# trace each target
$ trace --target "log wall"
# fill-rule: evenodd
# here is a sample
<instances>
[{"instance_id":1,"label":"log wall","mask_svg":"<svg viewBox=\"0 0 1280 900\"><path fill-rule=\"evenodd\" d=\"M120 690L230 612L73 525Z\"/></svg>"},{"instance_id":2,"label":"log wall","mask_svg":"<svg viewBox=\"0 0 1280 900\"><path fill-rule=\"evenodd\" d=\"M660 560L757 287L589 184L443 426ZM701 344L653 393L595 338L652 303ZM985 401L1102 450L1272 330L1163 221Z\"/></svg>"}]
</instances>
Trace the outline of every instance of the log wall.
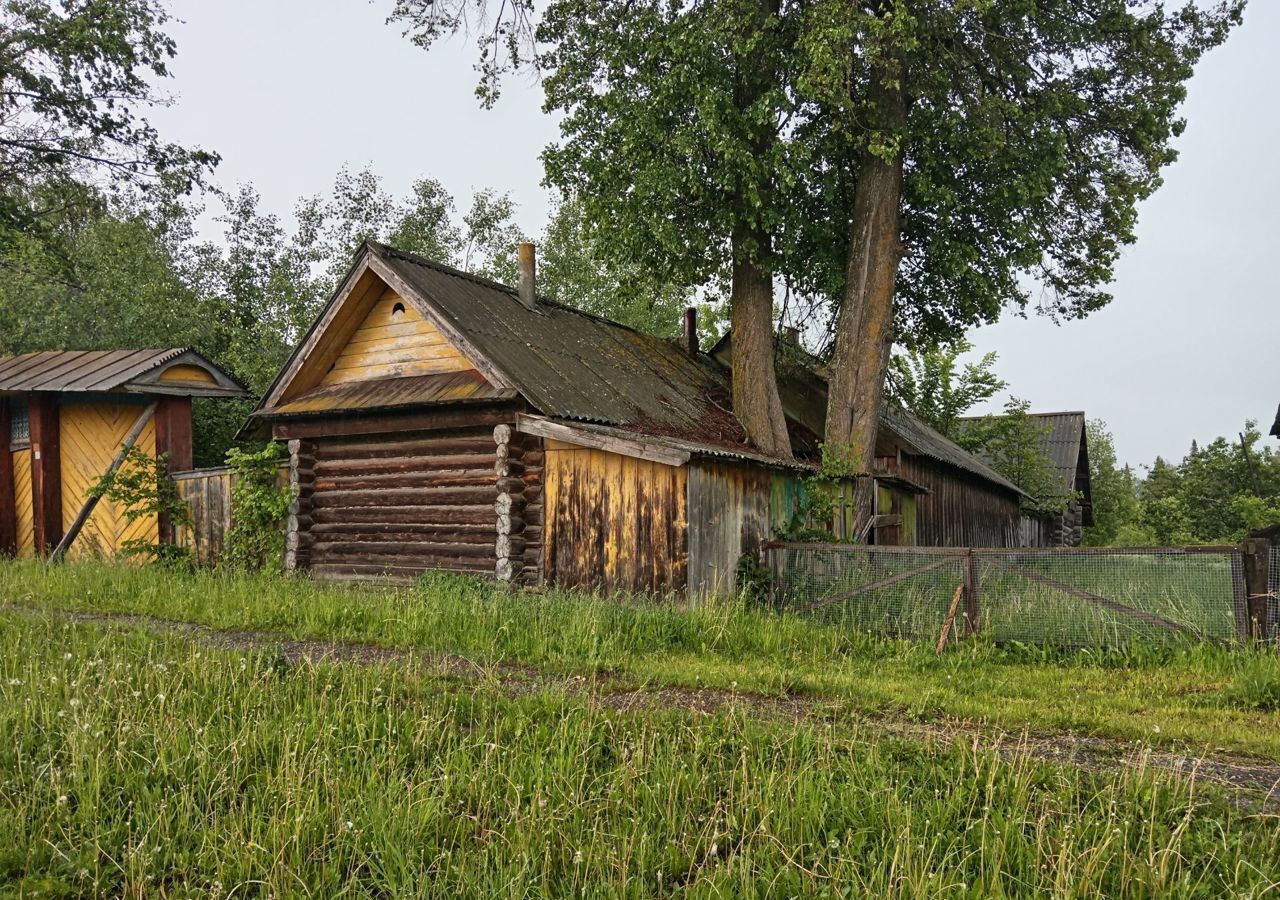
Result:
<instances>
[{"instance_id":1,"label":"log wall","mask_svg":"<svg viewBox=\"0 0 1280 900\"><path fill-rule=\"evenodd\" d=\"M970 547L1018 547L1021 543L1021 513L1017 495L992 485L962 471L922 456L910 456L904 453L896 469L902 476L929 489L930 493L917 499L917 543L922 546Z\"/></svg>"},{"instance_id":2,"label":"log wall","mask_svg":"<svg viewBox=\"0 0 1280 900\"><path fill-rule=\"evenodd\" d=\"M496 569L497 501L502 480L496 475L497 445L493 427L480 426L442 431L407 432L314 438L311 471L299 466L296 539L291 537L297 565L323 577L412 577L430 569L493 575Z\"/></svg>"}]
</instances>

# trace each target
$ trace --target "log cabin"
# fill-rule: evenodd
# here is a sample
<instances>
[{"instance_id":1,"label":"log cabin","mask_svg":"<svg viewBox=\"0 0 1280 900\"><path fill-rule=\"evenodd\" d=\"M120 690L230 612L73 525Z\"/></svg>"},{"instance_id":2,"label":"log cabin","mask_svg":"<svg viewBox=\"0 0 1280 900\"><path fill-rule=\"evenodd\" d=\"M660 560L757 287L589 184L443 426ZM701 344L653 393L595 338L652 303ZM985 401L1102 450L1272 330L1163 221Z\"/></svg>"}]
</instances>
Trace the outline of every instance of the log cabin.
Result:
<instances>
[{"instance_id":1,"label":"log cabin","mask_svg":"<svg viewBox=\"0 0 1280 900\"><path fill-rule=\"evenodd\" d=\"M8 439L7 451L0 454L0 554L21 556L48 555L83 509L88 489L106 472L137 425L135 446L150 455L166 454L171 472L192 468L192 397L246 398L245 388L193 349L181 348L158 350L47 351L0 358L0 434ZM168 539L169 524L153 516L128 521L124 510L105 500L96 505L72 548L74 555L116 553L126 541Z\"/></svg>"},{"instance_id":2,"label":"log cabin","mask_svg":"<svg viewBox=\"0 0 1280 900\"><path fill-rule=\"evenodd\" d=\"M681 341L659 338L536 296L532 245L521 245L521 285L514 289L375 242L366 242L356 254L353 267L253 413L251 430L287 443L295 501L288 520L286 567L329 578L412 577L430 568L485 574L503 581L703 596L732 590L738 562L797 513L805 477L814 473L819 436L798 417L789 419L796 460L773 458L752 447L730 409L730 373L714 354L700 351L690 314ZM886 423L883 452L899 465L876 474L881 526L870 538L885 543L916 543L916 505L931 492L907 474L962 471L1008 502L1016 531L1017 489L937 434L901 413Z\"/></svg>"}]
</instances>

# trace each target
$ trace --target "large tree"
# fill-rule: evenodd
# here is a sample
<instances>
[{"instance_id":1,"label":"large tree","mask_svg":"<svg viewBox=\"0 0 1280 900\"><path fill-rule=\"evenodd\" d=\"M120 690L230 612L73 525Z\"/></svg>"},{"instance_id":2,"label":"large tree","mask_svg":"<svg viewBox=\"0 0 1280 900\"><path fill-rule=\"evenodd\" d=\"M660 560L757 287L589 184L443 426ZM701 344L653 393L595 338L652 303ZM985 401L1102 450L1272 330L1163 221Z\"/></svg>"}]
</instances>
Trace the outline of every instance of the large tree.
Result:
<instances>
[{"instance_id":1,"label":"large tree","mask_svg":"<svg viewBox=\"0 0 1280 900\"><path fill-rule=\"evenodd\" d=\"M816 189L831 188L818 227L845 236L825 440L868 467L872 460L890 345L901 327L944 334L997 316L1005 305L1026 306L1037 292L1044 310L1058 317L1082 316L1110 301L1105 289L1121 246L1132 241L1137 204L1160 185L1160 170L1176 156L1169 142L1183 127L1176 113L1195 62L1241 19L1242 0L1201 8L1190 2L1174 10L1155 0L1041 0L1035 3L986 0L817 0L805 6L804 54L809 63L799 87L811 103L808 118L822 167L844 167L856 174L843 180L813 179Z\"/></svg>"}]
</instances>

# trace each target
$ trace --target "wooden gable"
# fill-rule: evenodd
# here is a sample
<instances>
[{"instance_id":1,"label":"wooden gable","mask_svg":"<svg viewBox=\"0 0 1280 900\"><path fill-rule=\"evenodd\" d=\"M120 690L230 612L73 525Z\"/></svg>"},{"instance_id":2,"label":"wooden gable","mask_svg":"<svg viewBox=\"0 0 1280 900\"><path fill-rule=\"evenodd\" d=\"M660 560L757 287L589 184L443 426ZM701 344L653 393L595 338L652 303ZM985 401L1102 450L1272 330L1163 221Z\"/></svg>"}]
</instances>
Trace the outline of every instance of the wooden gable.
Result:
<instances>
[{"instance_id":1,"label":"wooden gable","mask_svg":"<svg viewBox=\"0 0 1280 900\"><path fill-rule=\"evenodd\" d=\"M321 382L322 386L356 381L470 371L475 369L443 334L391 288L386 288L346 343Z\"/></svg>"}]
</instances>

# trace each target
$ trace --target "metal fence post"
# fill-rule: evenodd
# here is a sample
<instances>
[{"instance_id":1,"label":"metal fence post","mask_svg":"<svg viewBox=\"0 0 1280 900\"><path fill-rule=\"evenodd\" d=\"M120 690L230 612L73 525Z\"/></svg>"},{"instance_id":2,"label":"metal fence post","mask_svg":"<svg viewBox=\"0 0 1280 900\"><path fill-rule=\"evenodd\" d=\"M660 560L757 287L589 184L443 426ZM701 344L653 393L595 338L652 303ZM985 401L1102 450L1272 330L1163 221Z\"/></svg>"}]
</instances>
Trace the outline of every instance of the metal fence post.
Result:
<instances>
[{"instance_id":1,"label":"metal fence post","mask_svg":"<svg viewBox=\"0 0 1280 900\"><path fill-rule=\"evenodd\" d=\"M980 583L977 562L974 552L970 547L965 557L964 586L964 599L966 623L966 635L972 635L978 633L980 626L981 603L980 596Z\"/></svg>"},{"instance_id":2,"label":"metal fence post","mask_svg":"<svg viewBox=\"0 0 1280 900\"><path fill-rule=\"evenodd\" d=\"M1269 638L1270 630L1268 615L1270 541L1264 538L1250 538L1245 540L1242 546L1244 577L1248 616L1250 627L1250 637L1255 640L1265 640Z\"/></svg>"}]
</instances>

